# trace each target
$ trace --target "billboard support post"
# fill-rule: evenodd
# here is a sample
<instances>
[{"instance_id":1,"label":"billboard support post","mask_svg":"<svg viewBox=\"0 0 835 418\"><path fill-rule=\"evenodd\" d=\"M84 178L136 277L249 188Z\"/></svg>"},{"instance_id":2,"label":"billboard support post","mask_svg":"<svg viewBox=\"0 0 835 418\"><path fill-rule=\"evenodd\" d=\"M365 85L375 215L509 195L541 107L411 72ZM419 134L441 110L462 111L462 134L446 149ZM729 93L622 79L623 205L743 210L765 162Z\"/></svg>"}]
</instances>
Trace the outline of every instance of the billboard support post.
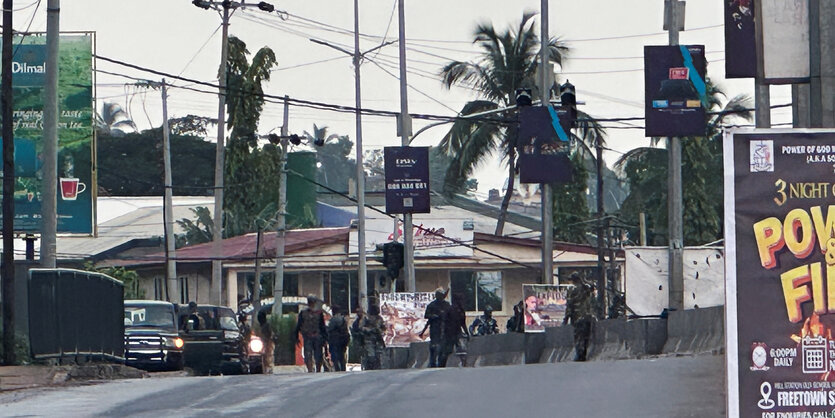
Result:
<instances>
[{"instance_id":1,"label":"billboard support post","mask_svg":"<svg viewBox=\"0 0 835 418\"><path fill-rule=\"evenodd\" d=\"M14 216L13 198L14 180L14 148L12 120L13 116L12 95L12 30L5 30L2 35L2 86L1 90L2 110L3 173L3 199L2 204L3 222L2 283L3 343L3 364L8 365L15 364L14 348L14 248L13 232ZM12 28L12 0L3 0L3 27Z\"/></svg>"},{"instance_id":2,"label":"billboard support post","mask_svg":"<svg viewBox=\"0 0 835 418\"><path fill-rule=\"evenodd\" d=\"M44 158L43 177L43 188L41 214L42 220L41 243L41 267L46 268L56 268L57 204L57 186L58 110L58 60L59 38L59 0L49 0L47 10L46 61L46 74L44 92L43 114L44 118L43 135L43 154Z\"/></svg>"},{"instance_id":3,"label":"billboard support post","mask_svg":"<svg viewBox=\"0 0 835 418\"><path fill-rule=\"evenodd\" d=\"M669 238L668 242L669 250L669 307L675 310L683 309L683 233L682 216L681 149L680 139L674 136L668 138L668 220ZM678 14L684 12L684 3L677 0L670 0L668 9L670 16L668 29L669 41L669 46L675 46L679 44Z\"/></svg>"}]
</instances>

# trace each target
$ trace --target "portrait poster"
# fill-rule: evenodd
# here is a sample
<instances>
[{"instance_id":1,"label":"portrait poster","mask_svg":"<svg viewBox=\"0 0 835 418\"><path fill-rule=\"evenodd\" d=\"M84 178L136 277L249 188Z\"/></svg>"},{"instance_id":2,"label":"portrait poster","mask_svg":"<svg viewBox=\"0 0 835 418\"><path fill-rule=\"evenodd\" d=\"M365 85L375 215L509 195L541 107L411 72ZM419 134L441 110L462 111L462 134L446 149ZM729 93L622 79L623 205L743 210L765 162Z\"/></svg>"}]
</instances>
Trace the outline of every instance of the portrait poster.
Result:
<instances>
[{"instance_id":1,"label":"portrait poster","mask_svg":"<svg viewBox=\"0 0 835 418\"><path fill-rule=\"evenodd\" d=\"M565 316L566 306L566 297L570 286L562 285L553 285L523 284L523 291L524 313L525 324L524 328L526 333L534 333L545 332L545 328L561 326Z\"/></svg>"},{"instance_id":2,"label":"portrait poster","mask_svg":"<svg viewBox=\"0 0 835 418\"><path fill-rule=\"evenodd\" d=\"M379 294L381 315L386 325L384 340L387 347L407 347L413 342L429 341L429 331L425 332L423 338L418 335L424 328L427 322L424 316L426 307L434 298L434 292L399 292L397 293L383 293Z\"/></svg>"},{"instance_id":3,"label":"portrait poster","mask_svg":"<svg viewBox=\"0 0 835 418\"><path fill-rule=\"evenodd\" d=\"M728 416L828 416L835 407L835 338L832 331L835 326L835 171L835 130L734 130L726 132L724 140L724 164L726 272L726 320L728 407Z\"/></svg>"}]
</instances>

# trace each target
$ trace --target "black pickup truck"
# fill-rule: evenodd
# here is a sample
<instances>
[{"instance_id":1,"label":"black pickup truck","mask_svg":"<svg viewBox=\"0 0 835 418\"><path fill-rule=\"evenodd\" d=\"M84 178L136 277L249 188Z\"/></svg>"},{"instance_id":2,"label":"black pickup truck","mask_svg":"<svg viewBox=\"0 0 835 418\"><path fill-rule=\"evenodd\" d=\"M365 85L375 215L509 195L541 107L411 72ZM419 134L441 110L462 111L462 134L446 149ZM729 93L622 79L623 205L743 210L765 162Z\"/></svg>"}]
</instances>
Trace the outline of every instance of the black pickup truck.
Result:
<instances>
[{"instance_id":1,"label":"black pickup truck","mask_svg":"<svg viewBox=\"0 0 835 418\"><path fill-rule=\"evenodd\" d=\"M198 374L232 374L261 372L261 362L260 357L263 346L256 346L257 350L252 350L249 339L242 330L239 325L234 311L227 307L208 305L198 305L193 308L188 305L178 305L178 321L180 325L181 335L185 343L185 366L191 369Z\"/></svg>"},{"instance_id":2,"label":"black pickup truck","mask_svg":"<svg viewBox=\"0 0 835 418\"><path fill-rule=\"evenodd\" d=\"M125 345L125 363L130 366L148 370L181 370L184 365L183 348L185 343L179 336L174 305L168 302L148 300L125 300L124 305Z\"/></svg>"}]
</instances>

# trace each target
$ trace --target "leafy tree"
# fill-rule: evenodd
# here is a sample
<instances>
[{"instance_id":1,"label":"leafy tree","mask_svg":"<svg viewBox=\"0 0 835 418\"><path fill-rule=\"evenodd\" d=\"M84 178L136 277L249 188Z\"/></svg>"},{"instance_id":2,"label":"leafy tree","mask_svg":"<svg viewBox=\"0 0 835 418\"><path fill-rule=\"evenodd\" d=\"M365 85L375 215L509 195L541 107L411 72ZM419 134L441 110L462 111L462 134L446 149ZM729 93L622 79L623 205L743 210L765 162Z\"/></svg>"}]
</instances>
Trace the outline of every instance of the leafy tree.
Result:
<instances>
[{"instance_id":1,"label":"leafy tree","mask_svg":"<svg viewBox=\"0 0 835 418\"><path fill-rule=\"evenodd\" d=\"M164 175L162 145L162 128L156 128L136 133L114 136L100 133L97 142L98 184L101 194L115 196L161 196L163 192L163 181ZM170 134L171 150L173 194L178 195L187 195L202 196L211 195L214 177L215 145L195 136L186 136ZM90 154L88 149L72 149L71 159L78 165L89 164Z\"/></svg>"},{"instance_id":2,"label":"leafy tree","mask_svg":"<svg viewBox=\"0 0 835 418\"><path fill-rule=\"evenodd\" d=\"M325 185L329 188L344 193L348 192L348 178L356 179L356 160L350 156L354 145L347 135L328 134L326 125L320 128L314 123L312 133L304 130L303 135L311 144L318 143L323 144L314 146L318 166L317 173L317 182Z\"/></svg>"},{"instance_id":3,"label":"leafy tree","mask_svg":"<svg viewBox=\"0 0 835 418\"><path fill-rule=\"evenodd\" d=\"M554 221L554 239L561 241L582 243L586 242L586 234L590 225L584 221L589 218L589 211L585 194L589 175L585 165L585 161L580 152L574 152L571 158L573 181L568 183L552 184L552 202Z\"/></svg>"},{"instance_id":4,"label":"leafy tree","mask_svg":"<svg viewBox=\"0 0 835 418\"><path fill-rule=\"evenodd\" d=\"M539 40L534 27L533 13L528 12L523 14L521 22L513 29L498 34L491 24L481 24L476 27L474 43L483 49L478 62L452 61L441 70L442 83L448 88L455 84L474 87L481 99L466 103L460 114L465 115L494 110L515 105L515 93L518 88L531 88L536 91L535 73L538 66ZM446 175L444 193L453 193L461 183L461 179L469 178L477 164L494 152L498 153L507 164L508 172L508 187L501 206L501 211L496 229L497 236L502 234L508 207L513 193L516 168L516 148L517 130L494 121L476 120L457 120L439 145L453 158ZM556 39L550 39L548 43L550 61L560 66L569 48ZM504 118L510 116L509 112L499 112L493 118Z\"/></svg>"},{"instance_id":5,"label":"leafy tree","mask_svg":"<svg viewBox=\"0 0 835 418\"><path fill-rule=\"evenodd\" d=\"M736 96L722 106L723 92L708 79L707 84L707 128L705 137L688 137L681 140L682 154L683 228L685 245L699 245L715 241L722 237L723 198L722 181L723 168L722 145L722 129L728 120L738 118L750 121L753 115L750 110L751 102L749 97L742 95ZM668 158L666 149L656 147L662 138L653 138L651 146L632 150L620 158L615 166L628 180L630 192L622 206L622 215L629 224L637 225L639 213L644 212L647 216L648 242L653 245L666 245L668 236L667 224L668 168ZM636 237L639 231L634 227L630 234Z\"/></svg>"},{"instance_id":6,"label":"leafy tree","mask_svg":"<svg viewBox=\"0 0 835 418\"><path fill-rule=\"evenodd\" d=\"M228 93L227 98L228 124L231 129L225 158L224 231L226 237L236 236L251 231L252 221L267 205L277 202L280 178L280 148L272 144L259 145L256 133L264 102L262 84L270 79L270 71L277 63L274 52L265 46L255 53L250 63L247 58L250 54L244 42L236 37L230 37L227 67L227 79Z\"/></svg>"},{"instance_id":7,"label":"leafy tree","mask_svg":"<svg viewBox=\"0 0 835 418\"><path fill-rule=\"evenodd\" d=\"M186 218L175 221L185 232L176 236L176 247L179 248L212 241L213 237L213 218L211 213L207 207L200 206L195 208L190 209L195 216L194 220Z\"/></svg>"},{"instance_id":8,"label":"leafy tree","mask_svg":"<svg viewBox=\"0 0 835 418\"><path fill-rule=\"evenodd\" d=\"M123 267L110 267L98 268L94 267L92 263L86 262L84 268L85 270L104 274L118 280L123 283L124 299L145 299L145 290L139 287L139 282L140 278L136 271L126 269Z\"/></svg>"}]
</instances>

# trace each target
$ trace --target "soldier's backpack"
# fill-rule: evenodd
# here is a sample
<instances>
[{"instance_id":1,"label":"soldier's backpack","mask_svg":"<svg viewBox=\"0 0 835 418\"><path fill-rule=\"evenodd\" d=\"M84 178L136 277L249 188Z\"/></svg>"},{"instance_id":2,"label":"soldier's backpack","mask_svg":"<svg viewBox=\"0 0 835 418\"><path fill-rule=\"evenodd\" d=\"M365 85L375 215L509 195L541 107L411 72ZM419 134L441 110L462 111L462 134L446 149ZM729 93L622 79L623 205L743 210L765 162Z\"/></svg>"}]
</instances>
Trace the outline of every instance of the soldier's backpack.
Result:
<instances>
[{"instance_id":1,"label":"soldier's backpack","mask_svg":"<svg viewBox=\"0 0 835 418\"><path fill-rule=\"evenodd\" d=\"M315 312L309 309L305 309L299 314L302 319L302 323L300 329L303 336L318 336L320 333L320 326L322 319L322 311L317 311Z\"/></svg>"}]
</instances>

